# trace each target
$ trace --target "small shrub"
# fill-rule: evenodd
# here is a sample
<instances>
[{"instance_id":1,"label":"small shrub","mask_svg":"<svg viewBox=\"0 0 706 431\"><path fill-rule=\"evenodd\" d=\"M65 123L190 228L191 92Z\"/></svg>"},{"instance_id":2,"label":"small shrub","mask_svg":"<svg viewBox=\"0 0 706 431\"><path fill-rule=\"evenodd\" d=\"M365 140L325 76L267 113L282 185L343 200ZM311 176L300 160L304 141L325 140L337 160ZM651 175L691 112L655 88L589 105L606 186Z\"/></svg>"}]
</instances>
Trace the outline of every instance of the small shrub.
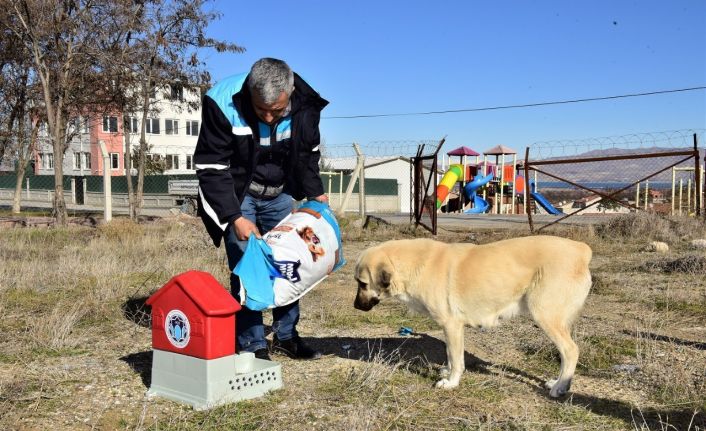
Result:
<instances>
[{"instance_id":1,"label":"small shrub","mask_svg":"<svg viewBox=\"0 0 706 431\"><path fill-rule=\"evenodd\" d=\"M658 259L646 262L639 268L651 272L677 273L694 274L706 274L706 256L695 254L689 254L675 259Z\"/></svg>"},{"instance_id":2,"label":"small shrub","mask_svg":"<svg viewBox=\"0 0 706 431\"><path fill-rule=\"evenodd\" d=\"M616 238L638 238L642 240L655 240L666 241L673 238L671 227L669 221L655 214L639 211L636 212L617 216L595 226L596 235L605 239Z\"/></svg>"}]
</instances>

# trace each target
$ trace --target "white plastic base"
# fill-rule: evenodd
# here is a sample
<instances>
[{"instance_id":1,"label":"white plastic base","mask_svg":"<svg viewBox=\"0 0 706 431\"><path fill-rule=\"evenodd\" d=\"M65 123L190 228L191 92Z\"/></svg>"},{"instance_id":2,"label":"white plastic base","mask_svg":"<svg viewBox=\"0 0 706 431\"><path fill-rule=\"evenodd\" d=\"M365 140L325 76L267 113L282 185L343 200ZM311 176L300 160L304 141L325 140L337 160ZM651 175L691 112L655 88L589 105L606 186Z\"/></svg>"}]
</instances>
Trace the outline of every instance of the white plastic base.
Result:
<instances>
[{"instance_id":1,"label":"white plastic base","mask_svg":"<svg viewBox=\"0 0 706 431\"><path fill-rule=\"evenodd\" d=\"M151 387L147 392L147 396L159 396L191 405L195 410L203 410L227 403L259 397L268 392L282 387L281 364L274 362L255 358L253 353L246 352L211 360L207 360L155 349L153 353Z\"/></svg>"}]
</instances>

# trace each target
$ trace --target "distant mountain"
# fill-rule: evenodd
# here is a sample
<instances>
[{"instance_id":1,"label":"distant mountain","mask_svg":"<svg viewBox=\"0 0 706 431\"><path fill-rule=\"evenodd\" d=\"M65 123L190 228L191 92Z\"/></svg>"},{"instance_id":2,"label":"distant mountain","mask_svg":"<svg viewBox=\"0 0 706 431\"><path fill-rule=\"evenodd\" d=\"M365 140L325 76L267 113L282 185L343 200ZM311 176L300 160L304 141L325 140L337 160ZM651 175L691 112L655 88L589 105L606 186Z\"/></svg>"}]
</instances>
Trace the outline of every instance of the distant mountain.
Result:
<instances>
[{"instance_id":1,"label":"distant mountain","mask_svg":"<svg viewBox=\"0 0 706 431\"><path fill-rule=\"evenodd\" d=\"M570 159L591 158L596 158L625 155L637 155L667 152L688 151L694 148L674 148L653 147L637 149L622 149L616 148L586 151L569 159L562 157L551 158L546 160L566 159L567 163L537 167L564 179L578 183L618 183L633 182L667 168L665 171L649 179L652 182L672 182L672 169L667 167L688 156L668 156L649 158L634 158L618 160L571 163ZM695 167L693 158L678 164L677 167ZM689 172L677 172L677 178L693 178L693 171ZM703 168L706 152L702 149L699 156L699 165ZM540 183L544 181L554 182L558 180L541 174L539 178Z\"/></svg>"}]
</instances>

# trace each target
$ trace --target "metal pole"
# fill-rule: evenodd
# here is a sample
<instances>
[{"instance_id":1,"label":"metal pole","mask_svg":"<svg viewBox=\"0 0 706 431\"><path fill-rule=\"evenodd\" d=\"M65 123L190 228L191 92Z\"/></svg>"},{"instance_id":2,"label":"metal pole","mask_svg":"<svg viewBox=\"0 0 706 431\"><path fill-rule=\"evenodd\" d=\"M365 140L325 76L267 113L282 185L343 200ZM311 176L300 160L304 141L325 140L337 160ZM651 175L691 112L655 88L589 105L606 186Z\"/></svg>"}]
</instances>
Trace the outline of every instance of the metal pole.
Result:
<instances>
[{"instance_id":1,"label":"metal pole","mask_svg":"<svg viewBox=\"0 0 706 431\"><path fill-rule=\"evenodd\" d=\"M672 170L671 199L671 215L674 216L675 214L675 198L676 168L674 167L673 166Z\"/></svg>"},{"instance_id":2,"label":"metal pole","mask_svg":"<svg viewBox=\"0 0 706 431\"><path fill-rule=\"evenodd\" d=\"M695 163L694 161L695 169L695 202L696 212L695 210L696 217L700 217L701 201L701 194L700 192L702 184L701 183L701 176L699 156L698 143L697 135L694 132L693 136L694 152Z\"/></svg>"},{"instance_id":3,"label":"metal pole","mask_svg":"<svg viewBox=\"0 0 706 431\"><path fill-rule=\"evenodd\" d=\"M525 182L525 196L524 203L531 233L534 233L534 228L531 211L531 208L528 203L529 191L530 184L529 177L529 147L526 147L525 160L524 164Z\"/></svg>"},{"instance_id":4,"label":"metal pole","mask_svg":"<svg viewBox=\"0 0 706 431\"><path fill-rule=\"evenodd\" d=\"M649 180L645 181L645 190L644 201L645 199L644 206L644 210L647 211L648 207L648 198L649 184Z\"/></svg>"},{"instance_id":5,"label":"metal pole","mask_svg":"<svg viewBox=\"0 0 706 431\"><path fill-rule=\"evenodd\" d=\"M680 217L682 214L682 204L683 182L683 178L680 178L679 183L679 204L678 208Z\"/></svg>"},{"instance_id":6,"label":"metal pole","mask_svg":"<svg viewBox=\"0 0 706 431\"><path fill-rule=\"evenodd\" d=\"M516 213L515 202L517 192L516 194L517 162L517 154L513 154L513 177L512 184L511 205L512 207L511 214L515 214Z\"/></svg>"},{"instance_id":7,"label":"metal pole","mask_svg":"<svg viewBox=\"0 0 706 431\"><path fill-rule=\"evenodd\" d=\"M636 194L635 203L635 207L639 208L640 204L639 202L640 198L640 185L639 181L636 185Z\"/></svg>"},{"instance_id":8,"label":"metal pole","mask_svg":"<svg viewBox=\"0 0 706 431\"><path fill-rule=\"evenodd\" d=\"M504 194L505 170L504 162L505 164L505 154L502 154L501 159L501 168L499 197L498 214L503 214Z\"/></svg>"}]
</instances>

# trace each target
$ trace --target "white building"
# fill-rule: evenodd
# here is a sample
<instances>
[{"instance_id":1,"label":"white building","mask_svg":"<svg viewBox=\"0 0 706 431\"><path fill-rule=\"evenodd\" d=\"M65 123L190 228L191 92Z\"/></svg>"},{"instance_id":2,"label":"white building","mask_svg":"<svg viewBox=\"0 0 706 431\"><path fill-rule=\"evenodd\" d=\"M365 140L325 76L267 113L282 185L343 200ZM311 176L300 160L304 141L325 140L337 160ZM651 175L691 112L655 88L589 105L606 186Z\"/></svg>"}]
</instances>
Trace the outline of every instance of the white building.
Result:
<instances>
[{"instance_id":1,"label":"white building","mask_svg":"<svg viewBox=\"0 0 706 431\"><path fill-rule=\"evenodd\" d=\"M201 124L201 95L198 88L193 89L182 87L168 87L163 90L157 90L154 95L156 102L154 106L156 113L148 118L146 126L146 139L150 147L148 157L165 160L165 174L194 174L193 156ZM126 122L129 127L131 147L136 148L139 144L141 114L129 118Z\"/></svg>"}]
</instances>

